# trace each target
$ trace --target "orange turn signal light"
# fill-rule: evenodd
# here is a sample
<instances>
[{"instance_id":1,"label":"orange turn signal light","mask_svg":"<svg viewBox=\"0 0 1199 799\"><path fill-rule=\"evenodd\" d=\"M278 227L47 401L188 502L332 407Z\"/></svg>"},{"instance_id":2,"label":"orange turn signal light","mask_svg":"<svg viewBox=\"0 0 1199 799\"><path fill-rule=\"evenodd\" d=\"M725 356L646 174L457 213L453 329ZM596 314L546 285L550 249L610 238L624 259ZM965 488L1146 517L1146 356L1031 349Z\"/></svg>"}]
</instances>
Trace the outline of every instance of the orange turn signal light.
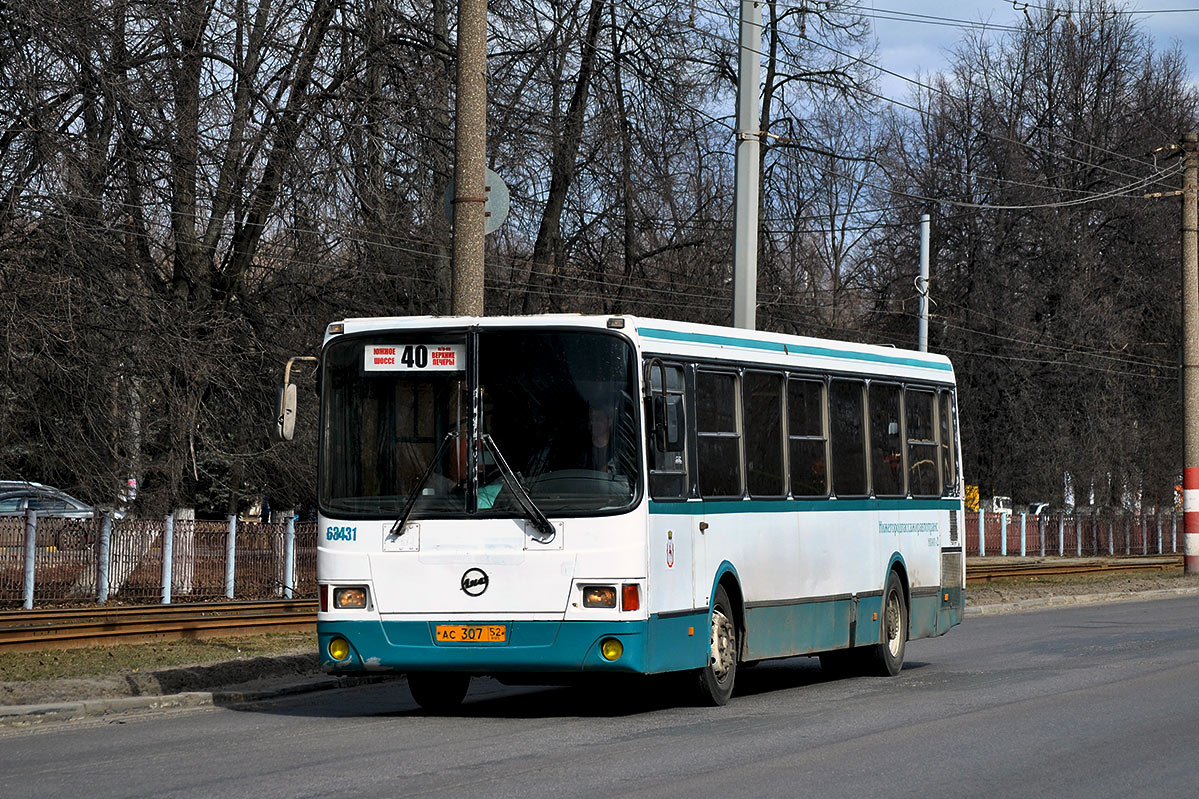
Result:
<instances>
[{"instance_id":1,"label":"orange turn signal light","mask_svg":"<svg viewBox=\"0 0 1199 799\"><path fill-rule=\"evenodd\" d=\"M624 584L622 587L622 600L621 607L622 611L634 611L639 610L640 606L639 587L637 584Z\"/></svg>"}]
</instances>

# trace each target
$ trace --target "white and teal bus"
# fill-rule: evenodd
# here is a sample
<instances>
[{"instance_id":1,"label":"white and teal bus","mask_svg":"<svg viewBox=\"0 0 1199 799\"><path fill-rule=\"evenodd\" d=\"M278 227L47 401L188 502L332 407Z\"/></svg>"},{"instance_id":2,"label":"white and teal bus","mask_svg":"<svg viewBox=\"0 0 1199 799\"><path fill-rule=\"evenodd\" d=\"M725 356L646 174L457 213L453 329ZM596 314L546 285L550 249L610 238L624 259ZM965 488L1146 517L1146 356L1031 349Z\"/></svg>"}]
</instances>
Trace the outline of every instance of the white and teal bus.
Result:
<instances>
[{"instance_id":1,"label":"white and teal bus","mask_svg":"<svg viewBox=\"0 0 1199 799\"><path fill-rule=\"evenodd\" d=\"M731 696L739 663L816 654L824 667L894 675L901 669L907 639L940 635L961 620L964 604L963 501L953 366L941 355L653 319L556 315L535 317L347 319L329 326L320 358L318 630L322 666L331 673L403 671L418 704L439 709L462 702L473 674L546 684L581 675L687 673L704 701L723 705Z\"/></svg>"}]
</instances>

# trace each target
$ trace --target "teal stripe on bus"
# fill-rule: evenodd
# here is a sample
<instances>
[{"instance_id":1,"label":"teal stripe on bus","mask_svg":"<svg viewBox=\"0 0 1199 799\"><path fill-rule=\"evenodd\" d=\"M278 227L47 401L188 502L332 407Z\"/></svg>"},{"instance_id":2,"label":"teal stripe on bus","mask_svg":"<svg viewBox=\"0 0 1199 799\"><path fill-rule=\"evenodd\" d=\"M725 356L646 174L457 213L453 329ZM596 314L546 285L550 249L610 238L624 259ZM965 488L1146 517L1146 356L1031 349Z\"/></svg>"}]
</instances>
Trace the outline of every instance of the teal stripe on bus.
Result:
<instances>
[{"instance_id":1,"label":"teal stripe on bus","mask_svg":"<svg viewBox=\"0 0 1199 799\"><path fill-rule=\"evenodd\" d=\"M836 512L962 510L961 501L952 499L820 499L816 500L710 500L675 502L649 502L650 514L677 515L694 515L750 513Z\"/></svg>"},{"instance_id":2,"label":"teal stripe on bus","mask_svg":"<svg viewBox=\"0 0 1199 799\"><path fill-rule=\"evenodd\" d=\"M856 361L898 365L945 371L953 371L949 363L873 353L865 353L814 346L771 341L762 341L723 335L677 331L652 328L638 328L637 332L643 337L670 341L739 347L795 355L806 355Z\"/></svg>"}]
</instances>

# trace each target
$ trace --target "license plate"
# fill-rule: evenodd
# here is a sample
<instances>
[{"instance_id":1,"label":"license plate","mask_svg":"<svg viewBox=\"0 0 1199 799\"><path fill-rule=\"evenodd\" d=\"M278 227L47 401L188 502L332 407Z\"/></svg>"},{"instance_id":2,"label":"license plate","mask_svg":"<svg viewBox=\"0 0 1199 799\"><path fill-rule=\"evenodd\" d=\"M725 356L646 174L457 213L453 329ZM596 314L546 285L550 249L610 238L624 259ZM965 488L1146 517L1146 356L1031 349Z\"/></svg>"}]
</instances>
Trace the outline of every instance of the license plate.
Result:
<instances>
[{"instance_id":1,"label":"license plate","mask_svg":"<svg viewBox=\"0 0 1199 799\"><path fill-rule=\"evenodd\" d=\"M437 643L463 643L506 642L506 626L502 625L436 625L435 632Z\"/></svg>"}]
</instances>

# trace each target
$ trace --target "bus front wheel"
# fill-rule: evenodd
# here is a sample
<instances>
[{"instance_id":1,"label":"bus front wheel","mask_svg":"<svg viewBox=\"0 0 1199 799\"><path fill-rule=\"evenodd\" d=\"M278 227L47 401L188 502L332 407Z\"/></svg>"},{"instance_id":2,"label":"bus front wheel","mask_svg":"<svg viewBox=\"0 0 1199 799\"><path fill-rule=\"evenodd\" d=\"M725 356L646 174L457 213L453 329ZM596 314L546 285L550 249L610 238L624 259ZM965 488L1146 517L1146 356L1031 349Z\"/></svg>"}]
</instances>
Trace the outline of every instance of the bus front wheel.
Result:
<instances>
[{"instance_id":1,"label":"bus front wheel","mask_svg":"<svg viewBox=\"0 0 1199 799\"><path fill-rule=\"evenodd\" d=\"M723 586L717 586L714 597L710 617L710 643L707 665L698 671L699 698L706 704L717 706L725 705L732 695L736 673L739 649L739 634L734 611Z\"/></svg>"},{"instance_id":2,"label":"bus front wheel","mask_svg":"<svg viewBox=\"0 0 1199 799\"><path fill-rule=\"evenodd\" d=\"M908 626L908 614L901 580L893 570L889 575L884 595L883 616L881 620L880 643L874 646L868 671L878 676L894 676L900 673L903 664Z\"/></svg>"},{"instance_id":3,"label":"bus front wheel","mask_svg":"<svg viewBox=\"0 0 1199 799\"><path fill-rule=\"evenodd\" d=\"M418 672L409 674L407 678L410 691L415 702L427 711L437 713L450 711L462 704L469 687L471 675L463 673L431 673Z\"/></svg>"}]
</instances>

